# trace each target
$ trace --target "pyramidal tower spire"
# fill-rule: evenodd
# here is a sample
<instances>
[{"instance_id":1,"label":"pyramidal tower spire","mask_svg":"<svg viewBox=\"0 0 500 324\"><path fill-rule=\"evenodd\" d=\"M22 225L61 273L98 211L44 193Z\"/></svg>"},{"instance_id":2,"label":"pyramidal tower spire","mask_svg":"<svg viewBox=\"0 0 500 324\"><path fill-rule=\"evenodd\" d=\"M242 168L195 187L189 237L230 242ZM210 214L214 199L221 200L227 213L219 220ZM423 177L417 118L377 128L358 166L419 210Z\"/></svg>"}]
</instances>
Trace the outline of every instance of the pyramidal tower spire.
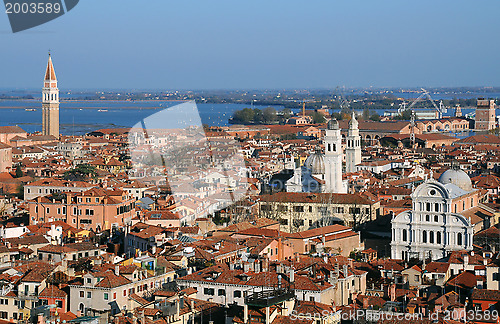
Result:
<instances>
[{"instance_id":1,"label":"pyramidal tower spire","mask_svg":"<svg viewBox=\"0 0 500 324\"><path fill-rule=\"evenodd\" d=\"M56 77L55 72L52 61L50 51L46 70L45 77L45 81L52 81L57 82L57 78Z\"/></svg>"},{"instance_id":2,"label":"pyramidal tower spire","mask_svg":"<svg viewBox=\"0 0 500 324\"><path fill-rule=\"evenodd\" d=\"M49 55L44 80L44 85L42 89L42 134L48 136L53 136L58 139L59 137L59 90L57 86L57 80L50 52Z\"/></svg>"}]
</instances>

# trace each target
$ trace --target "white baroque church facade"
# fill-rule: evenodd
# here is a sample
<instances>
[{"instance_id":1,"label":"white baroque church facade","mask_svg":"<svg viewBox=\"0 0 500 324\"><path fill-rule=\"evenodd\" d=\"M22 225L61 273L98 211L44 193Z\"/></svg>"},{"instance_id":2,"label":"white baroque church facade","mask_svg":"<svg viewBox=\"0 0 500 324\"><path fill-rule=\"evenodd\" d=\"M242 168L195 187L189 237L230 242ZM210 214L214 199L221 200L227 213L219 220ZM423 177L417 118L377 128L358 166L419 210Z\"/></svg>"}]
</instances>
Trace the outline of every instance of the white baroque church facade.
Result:
<instances>
[{"instance_id":1,"label":"white baroque church facade","mask_svg":"<svg viewBox=\"0 0 500 324\"><path fill-rule=\"evenodd\" d=\"M391 253L392 259L399 259L408 260L412 258L436 260L447 256L451 251L462 250L472 250L473 234L473 227L471 220L458 213L474 207L479 203L478 191L472 188L471 180L465 172L457 168L453 168L444 172L437 181L430 179L418 186L412 193L412 210L405 211L392 218L392 230Z\"/></svg>"},{"instance_id":2,"label":"white baroque church facade","mask_svg":"<svg viewBox=\"0 0 500 324\"><path fill-rule=\"evenodd\" d=\"M294 171L294 176L286 182L286 192L314 192L337 193L347 193L347 181L343 181L343 163L344 155L342 145L342 136L338 121L333 118L328 122L324 141L325 153L323 153L319 147L306 160L303 166L298 166ZM361 163L361 139L359 135L358 123L353 112L349 125L348 135L346 141L346 172L355 172L357 164Z\"/></svg>"}]
</instances>

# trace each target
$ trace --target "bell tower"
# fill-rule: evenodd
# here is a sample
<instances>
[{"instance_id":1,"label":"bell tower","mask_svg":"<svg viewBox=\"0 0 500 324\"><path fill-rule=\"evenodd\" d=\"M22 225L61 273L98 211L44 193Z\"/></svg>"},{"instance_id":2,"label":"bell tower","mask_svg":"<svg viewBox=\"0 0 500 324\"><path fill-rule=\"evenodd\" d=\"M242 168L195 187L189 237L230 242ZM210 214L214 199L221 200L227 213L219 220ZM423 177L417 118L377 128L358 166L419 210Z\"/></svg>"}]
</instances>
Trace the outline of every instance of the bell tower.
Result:
<instances>
[{"instance_id":1,"label":"bell tower","mask_svg":"<svg viewBox=\"0 0 500 324\"><path fill-rule=\"evenodd\" d=\"M347 144L346 151L346 173L356 172L356 165L361 163L361 142L360 138L359 133L358 121L356 119L355 114L353 111L351 119L349 123L348 135L346 140Z\"/></svg>"},{"instance_id":2,"label":"bell tower","mask_svg":"<svg viewBox=\"0 0 500 324\"><path fill-rule=\"evenodd\" d=\"M57 81L50 53L49 55L48 61L44 81L44 85L42 89L42 135L51 135L58 139L59 137L59 90L57 87Z\"/></svg>"},{"instance_id":3,"label":"bell tower","mask_svg":"<svg viewBox=\"0 0 500 324\"><path fill-rule=\"evenodd\" d=\"M342 176L342 165L343 155L341 141L342 140L341 133L338 121L336 119L332 118L328 123L324 140L325 150L325 192L330 193L343 193Z\"/></svg>"}]
</instances>

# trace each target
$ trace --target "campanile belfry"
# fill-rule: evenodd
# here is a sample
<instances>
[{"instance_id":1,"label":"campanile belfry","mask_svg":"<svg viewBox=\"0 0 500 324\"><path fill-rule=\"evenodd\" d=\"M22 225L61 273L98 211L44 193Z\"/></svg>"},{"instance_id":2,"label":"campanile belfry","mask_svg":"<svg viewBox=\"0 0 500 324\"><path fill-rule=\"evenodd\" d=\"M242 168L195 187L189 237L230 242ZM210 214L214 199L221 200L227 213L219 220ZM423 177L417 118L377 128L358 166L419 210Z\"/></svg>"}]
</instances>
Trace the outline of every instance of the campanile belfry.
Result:
<instances>
[{"instance_id":1,"label":"campanile belfry","mask_svg":"<svg viewBox=\"0 0 500 324\"><path fill-rule=\"evenodd\" d=\"M57 81L52 61L50 54L49 55L47 66L44 81L44 85L42 91L42 131L43 135L51 135L59 139L59 91L57 87Z\"/></svg>"}]
</instances>

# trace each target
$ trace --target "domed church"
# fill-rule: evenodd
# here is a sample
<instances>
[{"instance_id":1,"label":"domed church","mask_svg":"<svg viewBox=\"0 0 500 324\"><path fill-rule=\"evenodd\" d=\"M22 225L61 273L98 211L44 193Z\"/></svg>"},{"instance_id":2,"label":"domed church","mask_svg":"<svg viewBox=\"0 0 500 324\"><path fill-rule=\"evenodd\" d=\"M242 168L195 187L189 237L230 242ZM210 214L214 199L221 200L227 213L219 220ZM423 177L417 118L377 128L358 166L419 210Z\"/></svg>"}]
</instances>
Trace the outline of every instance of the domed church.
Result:
<instances>
[{"instance_id":1,"label":"domed church","mask_svg":"<svg viewBox=\"0 0 500 324\"><path fill-rule=\"evenodd\" d=\"M412 201L412 210L403 212L394 217L391 222L392 226L391 258L407 260L412 258L436 260L447 256L450 251L461 250L472 250L473 236L473 225L470 218L464 217L461 213L477 206L479 202L479 190L473 189L470 177L456 165L449 170L445 171L436 182L434 179L427 180L416 188L411 195Z\"/></svg>"},{"instance_id":2,"label":"domed church","mask_svg":"<svg viewBox=\"0 0 500 324\"><path fill-rule=\"evenodd\" d=\"M338 193L347 193L347 181L343 181L342 176L342 171L343 155L341 130L338 122L334 117L328 122L324 140L325 152L324 154L318 146L313 153L307 158L303 166L298 166L294 171L294 176L286 182L286 191L291 192L315 192ZM346 151L347 155L346 164L346 169L349 173L356 169L355 165L361 163L361 141L359 135L358 125L354 112L350 120Z\"/></svg>"}]
</instances>

